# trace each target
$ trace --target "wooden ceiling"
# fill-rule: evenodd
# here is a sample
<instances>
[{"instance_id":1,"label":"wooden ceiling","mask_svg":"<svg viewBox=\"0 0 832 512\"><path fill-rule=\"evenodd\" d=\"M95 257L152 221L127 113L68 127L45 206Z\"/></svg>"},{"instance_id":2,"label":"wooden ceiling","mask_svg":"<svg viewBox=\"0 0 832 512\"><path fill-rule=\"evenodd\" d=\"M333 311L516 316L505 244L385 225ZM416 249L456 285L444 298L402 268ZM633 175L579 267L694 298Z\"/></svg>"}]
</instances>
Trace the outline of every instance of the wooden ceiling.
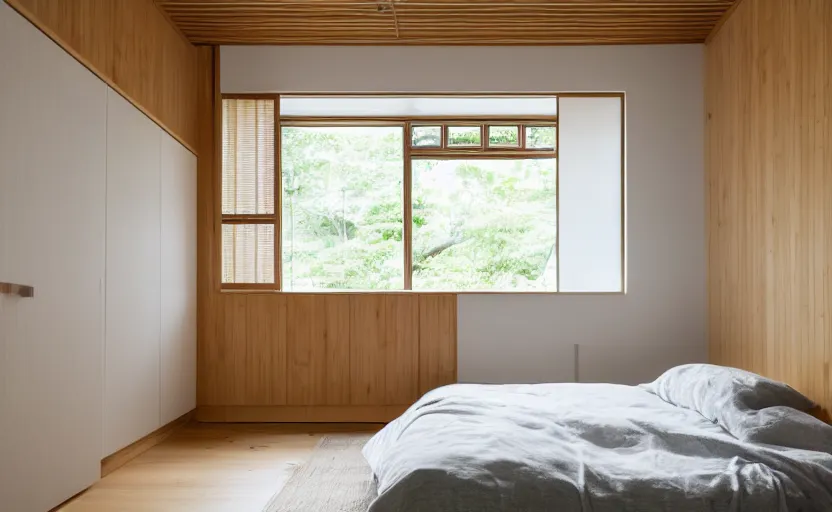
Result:
<instances>
[{"instance_id":1,"label":"wooden ceiling","mask_svg":"<svg viewBox=\"0 0 832 512\"><path fill-rule=\"evenodd\" d=\"M189 39L196 44L273 44L476 45L652 44L669 43L702 43L733 0L361 0L155 0Z\"/></svg>"}]
</instances>

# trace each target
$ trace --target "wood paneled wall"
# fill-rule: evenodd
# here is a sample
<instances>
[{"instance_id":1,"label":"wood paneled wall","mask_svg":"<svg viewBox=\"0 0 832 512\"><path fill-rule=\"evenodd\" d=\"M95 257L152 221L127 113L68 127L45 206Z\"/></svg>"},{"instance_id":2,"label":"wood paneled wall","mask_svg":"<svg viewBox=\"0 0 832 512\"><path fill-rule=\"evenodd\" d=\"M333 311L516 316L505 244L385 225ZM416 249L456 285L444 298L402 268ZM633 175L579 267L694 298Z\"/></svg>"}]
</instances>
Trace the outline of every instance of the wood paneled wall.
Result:
<instances>
[{"instance_id":1,"label":"wood paneled wall","mask_svg":"<svg viewBox=\"0 0 832 512\"><path fill-rule=\"evenodd\" d=\"M152 0L5 0L13 7L152 119L191 151L196 152L197 140L197 104L195 94L197 65L196 48L187 41Z\"/></svg>"},{"instance_id":2,"label":"wood paneled wall","mask_svg":"<svg viewBox=\"0 0 832 512\"><path fill-rule=\"evenodd\" d=\"M832 410L832 378L829 365L832 358L832 0L744 0L706 47L707 167L709 254L709 318L710 360L715 363L740 367L786 382Z\"/></svg>"},{"instance_id":3,"label":"wood paneled wall","mask_svg":"<svg viewBox=\"0 0 832 512\"><path fill-rule=\"evenodd\" d=\"M362 421L379 422L392 420L428 390L456 381L457 296L452 294L388 293L372 294L310 294L220 291L219 142L220 96L216 70L220 68L217 47L198 47L199 150L198 217L198 419L205 421Z\"/></svg>"},{"instance_id":4,"label":"wood paneled wall","mask_svg":"<svg viewBox=\"0 0 832 512\"><path fill-rule=\"evenodd\" d=\"M311 294L235 293L223 292L215 299L214 312L201 346L200 406L222 406L227 413L229 406L274 406L319 407L342 406L340 410L349 410L349 406L365 406L366 411L378 406L408 406L417 400L422 393L455 380L456 297L452 295L398 294ZM275 409L276 419L283 418L281 409ZM203 419L212 415L200 414Z\"/></svg>"}]
</instances>

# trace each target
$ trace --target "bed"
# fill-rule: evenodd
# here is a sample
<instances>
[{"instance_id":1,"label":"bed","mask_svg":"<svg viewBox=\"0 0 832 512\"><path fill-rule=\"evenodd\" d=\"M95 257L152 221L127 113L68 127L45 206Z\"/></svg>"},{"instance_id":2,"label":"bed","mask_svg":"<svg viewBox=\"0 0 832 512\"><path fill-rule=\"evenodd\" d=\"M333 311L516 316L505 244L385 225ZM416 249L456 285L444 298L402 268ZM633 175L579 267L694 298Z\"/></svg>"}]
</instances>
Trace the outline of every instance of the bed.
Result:
<instances>
[{"instance_id":1,"label":"bed","mask_svg":"<svg viewBox=\"0 0 832 512\"><path fill-rule=\"evenodd\" d=\"M477 385L456 384L431 391L369 441L363 451L376 481L378 493L368 512L495 512L590 511L594 512L711 511L832 511L832 428L803 411L813 408L812 402L788 386L748 372L710 365L685 365L669 370L653 383L639 386L600 384Z\"/></svg>"}]
</instances>

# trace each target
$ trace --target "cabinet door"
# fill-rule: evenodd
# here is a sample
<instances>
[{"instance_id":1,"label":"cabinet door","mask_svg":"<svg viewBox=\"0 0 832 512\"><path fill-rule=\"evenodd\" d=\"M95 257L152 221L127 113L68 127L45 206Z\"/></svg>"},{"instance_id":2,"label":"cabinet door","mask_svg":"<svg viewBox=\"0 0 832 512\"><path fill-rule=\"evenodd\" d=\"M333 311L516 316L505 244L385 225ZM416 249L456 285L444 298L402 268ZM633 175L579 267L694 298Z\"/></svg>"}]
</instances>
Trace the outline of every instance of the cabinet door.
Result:
<instances>
[{"instance_id":1,"label":"cabinet door","mask_svg":"<svg viewBox=\"0 0 832 512\"><path fill-rule=\"evenodd\" d=\"M160 427L160 186L161 130L137 109L114 91L108 90L107 152L106 335L104 425L104 456L111 454Z\"/></svg>"},{"instance_id":2,"label":"cabinet door","mask_svg":"<svg viewBox=\"0 0 832 512\"><path fill-rule=\"evenodd\" d=\"M196 400L196 184L196 157L169 135L163 132L162 136L161 217L162 247L161 270L161 303L161 423L165 424L194 409Z\"/></svg>"},{"instance_id":3,"label":"cabinet door","mask_svg":"<svg viewBox=\"0 0 832 512\"><path fill-rule=\"evenodd\" d=\"M0 184L3 206L1 280L35 286L34 298L4 297L0 322L3 326L2 398L0 402L2 422L0 465L0 509L18 512L42 512L50 509L96 481L100 473L102 401L103 310L106 114L106 85L5 4L0 2Z\"/></svg>"}]
</instances>

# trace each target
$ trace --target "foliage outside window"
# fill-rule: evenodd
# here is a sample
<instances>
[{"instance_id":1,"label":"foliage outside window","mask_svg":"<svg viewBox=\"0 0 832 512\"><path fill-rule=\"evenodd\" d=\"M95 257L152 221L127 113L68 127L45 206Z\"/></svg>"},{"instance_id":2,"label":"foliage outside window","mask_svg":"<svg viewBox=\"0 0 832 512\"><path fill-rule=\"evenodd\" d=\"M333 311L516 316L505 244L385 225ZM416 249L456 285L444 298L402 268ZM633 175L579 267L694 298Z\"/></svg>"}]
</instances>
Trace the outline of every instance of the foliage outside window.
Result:
<instances>
[{"instance_id":1,"label":"foliage outside window","mask_svg":"<svg viewBox=\"0 0 832 512\"><path fill-rule=\"evenodd\" d=\"M411 120L383 122L372 120L282 119L276 134L278 146L261 142L274 133L256 117L239 117L239 100L223 100L223 286L269 286L286 291L394 290L490 291L557 291L557 206L556 119L528 121L499 118L484 120ZM249 134L258 134L260 143L245 142L239 134L244 123ZM277 170L265 154L280 147ZM253 202L257 205L240 213L233 209ZM238 190L248 191L241 203ZM279 220L274 212L274 204L279 204ZM272 203L264 198L272 191Z\"/></svg>"}]
</instances>

